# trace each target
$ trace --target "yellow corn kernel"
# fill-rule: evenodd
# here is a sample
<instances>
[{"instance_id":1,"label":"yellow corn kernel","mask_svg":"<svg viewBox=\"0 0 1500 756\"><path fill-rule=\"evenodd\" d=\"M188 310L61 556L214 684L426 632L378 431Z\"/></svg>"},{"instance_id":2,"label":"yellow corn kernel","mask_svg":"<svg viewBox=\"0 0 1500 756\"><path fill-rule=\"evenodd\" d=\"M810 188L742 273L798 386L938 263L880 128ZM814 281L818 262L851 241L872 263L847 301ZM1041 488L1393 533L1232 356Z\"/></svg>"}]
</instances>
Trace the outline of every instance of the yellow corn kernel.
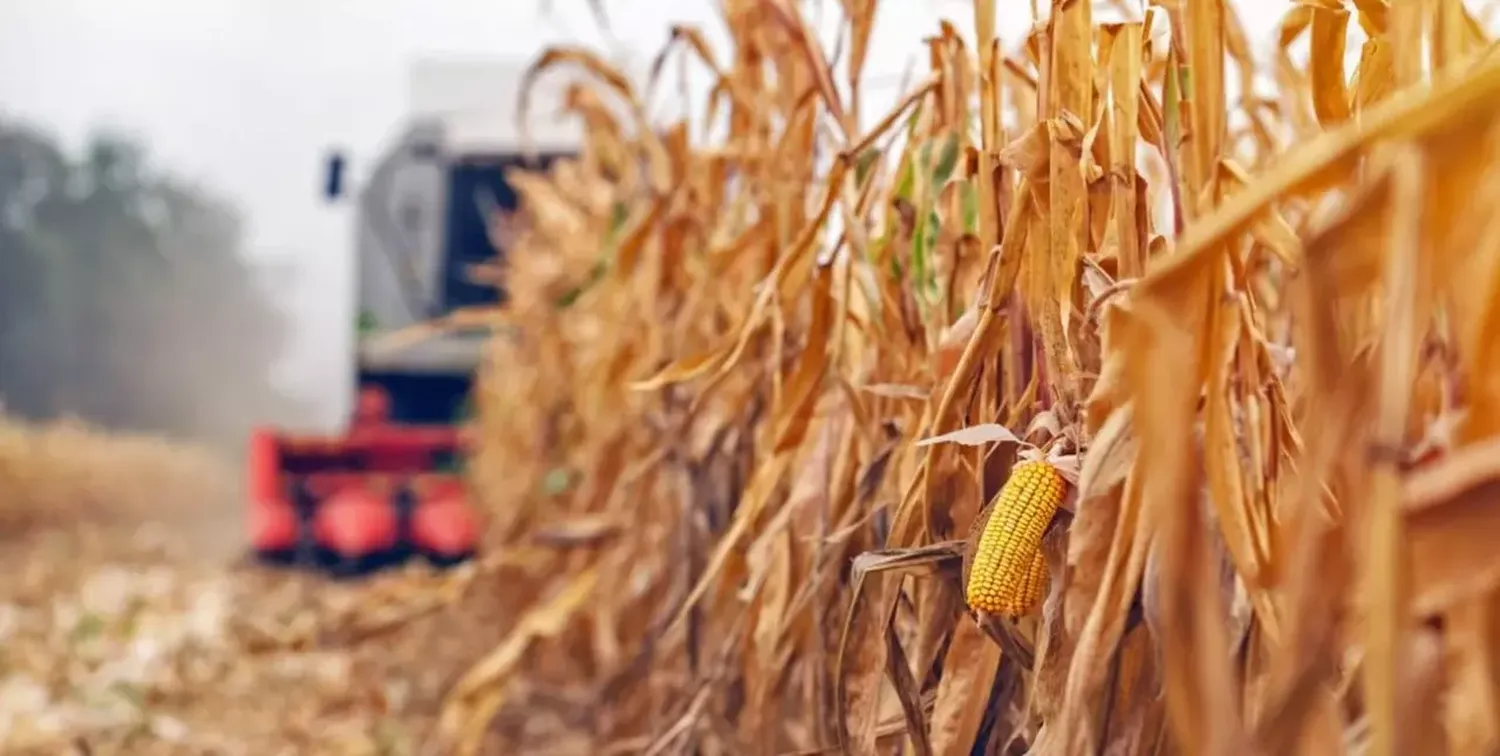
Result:
<instances>
[{"instance_id":1,"label":"yellow corn kernel","mask_svg":"<svg viewBox=\"0 0 1500 756\"><path fill-rule=\"evenodd\" d=\"M971 535L968 550L972 555L967 570L965 593L968 604L972 610L1013 617L1027 614L1045 597L1049 580L1048 568L1041 547L1042 538L1064 498L1066 482L1058 470L1045 461L1026 461L1015 465L1008 481L977 523L981 528Z\"/></svg>"}]
</instances>

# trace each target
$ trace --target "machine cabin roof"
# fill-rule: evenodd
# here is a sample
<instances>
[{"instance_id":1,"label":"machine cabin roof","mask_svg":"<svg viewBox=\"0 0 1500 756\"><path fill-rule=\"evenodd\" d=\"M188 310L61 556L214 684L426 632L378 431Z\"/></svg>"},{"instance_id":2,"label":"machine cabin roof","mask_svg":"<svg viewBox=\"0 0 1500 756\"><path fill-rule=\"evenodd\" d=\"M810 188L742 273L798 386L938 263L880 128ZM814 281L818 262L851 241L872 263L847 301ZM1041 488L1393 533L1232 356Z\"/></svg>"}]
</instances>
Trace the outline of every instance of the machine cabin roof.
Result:
<instances>
[{"instance_id":1,"label":"machine cabin roof","mask_svg":"<svg viewBox=\"0 0 1500 756\"><path fill-rule=\"evenodd\" d=\"M584 131L579 118L563 111L570 78L549 74L542 76L530 87L528 108L523 123L520 108L524 75L530 61L526 59L491 58L449 58L420 60L413 65L409 76L408 113L413 122L430 124L441 131L442 150L448 159L485 158L531 153L575 153L583 143Z\"/></svg>"}]
</instances>

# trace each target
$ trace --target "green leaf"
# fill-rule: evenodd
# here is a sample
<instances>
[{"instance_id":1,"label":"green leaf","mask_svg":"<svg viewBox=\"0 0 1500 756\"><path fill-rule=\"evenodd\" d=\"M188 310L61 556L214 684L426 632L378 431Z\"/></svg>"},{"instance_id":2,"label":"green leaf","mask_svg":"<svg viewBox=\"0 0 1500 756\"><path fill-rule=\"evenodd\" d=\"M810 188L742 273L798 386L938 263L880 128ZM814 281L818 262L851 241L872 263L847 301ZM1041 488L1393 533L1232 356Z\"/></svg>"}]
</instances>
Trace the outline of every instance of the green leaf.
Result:
<instances>
[{"instance_id":1,"label":"green leaf","mask_svg":"<svg viewBox=\"0 0 1500 756\"><path fill-rule=\"evenodd\" d=\"M965 181L960 186L960 196L963 218L963 224L966 233L977 233L978 229L979 199L977 189L972 182Z\"/></svg>"},{"instance_id":2,"label":"green leaf","mask_svg":"<svg viewBox=\"0 0 1500 756\"><path fill-rule=\"evenodd\" d=\"M950 133L943 142L942 149L932 175L932 186L935 188L940 186L948 180L956 167L959 154L959 139L957 133Z\"/></svg>"},{"instance_id":3,"label":"green leaf","mask_svg":"<svg viewBox=\"0 0 1500 756\"><path fill-rule=\"evenodd\" d=\"M125 681L115 681L108 686L107 691L138 711L144 710L146 703L144 692L139 688Z\"/></svg>"},{"instance_id":4,"label":"green leaf","mask_svg":"<svg viewBox=\"0 0 1500 756\"><path fill-rule=\"evenodd\" d=\"M611 246L618 233L623 230L629 219L629 206L623 201L616 201L612 208L611 225L609 231Z\"/></svg>"},{"instance_id":5,"label":"green leaf","mask_svg":"<svg viewBox=\"0 0 1500 756\"><path fill-rule=\"evenodd\" d=\"M913 234L911 256L911 281L920 301L925 288L924 284L928 273L929 229L931 212L918 212Z\"/></svg>"},{"instance_id":6,"label":"green leaf","mask_svg":"<svg viewBox=\"0 0 1500 756\"><path fill-rule=\"evenodd\" d=\"M862 152L857 159L855 167L856 173L856 186L863 186L865 182L881 155L880 151L874 147L869 147Z\"/></svg>"},{"instance_id":7,"label":"green leaf","mask_svg":"<svg viewBox=\"0 0 1500 756\"><path fill-rule=\"evenodd\" d=\"M105 628L105 622L100 615L93 613L87 613L81 617L70 633L71 640L76 643L87 641L99 636Z\"/></svg>"},{"instance_id":8,"label":"green leaf","mask_svg":"<svg viewBox=\"0 0 1500 756\"><path fill-rule=\"evenodd\" d=\"M558 467L548 471L543 482L543 493L551 498L566 492L571 485L573 479L570 472L567 468Z\"/></svg>"},{"instance_id":9,"label":"green leaf","mask_svg":"<svg viewBox=\"0 0 1500 756\"><path fill-rule=\"evenodd\" d=\"M897 182L895 193L895 197L910 201L915 191L915 174L910 156L903 159L899 171L899 178Z\"/></svg>"},{"instance_id":10,"label":"green leaf","mask_svg":"<svg viewBox=\"0 0 1500 756\"><path fill-rule=\"evenodd\" d=\"M608 261L602 260L594 265L585 281L571 288L558 297L554 303L555 309L564 310L573 306L582 295L603 279L609 268Z\"/></svg>"},{"instance_id":11,"label":"green leaf","mask_svg":"<svg viewBox=\"0 0 1500 756\"><path fill-rule=\"evenodd\" d=\"M938 234L942 229L942 218L934 207L927 215L926 243L927 253L927 270L919 283L930 302L936 302L939 293L938 282L938 270L932 263L932 252L938 249Z\"/></svg>"},{"instance_id":12,"label":"green leaf","mask_svg":"<svg viewBox=\"0 0 1500 756\"><path fill-rule=\"evenodd\" d=\"M611 222L601 254L584 281L567 290L554 301L554 308L561 310L570 309L580 297L603 279L611 267L618 243L629 220L629 206L622 201L618 201L612 206Z\"/></svg>"},{"instance_id":13,"label":"green leaf","mask_svg":"<svg viewBox=\"0 0 1500 756\"><path fill-rule=\"evenodd\" d=\"M1164 128L1168 149L1174 151L1180 146L1181 136L1180 118L1181 114L1181 95L1180 84L1182 77L1174 56L1168 59L1169 75L1164 77L1163 90L1163 106ZM1179 71L1178 75L1171 75L1170 69L1175 69Z\"/></svg>"}]
</instances>

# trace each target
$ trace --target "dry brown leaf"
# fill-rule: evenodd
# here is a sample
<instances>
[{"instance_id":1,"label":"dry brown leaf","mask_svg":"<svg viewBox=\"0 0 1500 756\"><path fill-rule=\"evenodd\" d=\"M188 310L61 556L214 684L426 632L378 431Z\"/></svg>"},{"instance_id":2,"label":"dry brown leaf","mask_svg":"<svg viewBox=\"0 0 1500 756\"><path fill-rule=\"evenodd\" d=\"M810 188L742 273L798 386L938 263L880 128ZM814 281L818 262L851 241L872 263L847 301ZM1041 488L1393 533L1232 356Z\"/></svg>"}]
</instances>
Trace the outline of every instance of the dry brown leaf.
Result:
<instances>
[{"instance_id":1,"label":"dry brown leaf","mask_svg":"<svg viewBox=\"0 0 1500 756\"><path fill-rule=\"evenodd\" d=\"M1002 425L994 423L989 423L965 428L919 440L914 445L920 447L946 443L953 443L966 446L976 446L1000 442L1021 443L1020 438Z\"/></svg>"},{"instance_id":2,"label":"dry brown leaf","mask_svg":"<svg viewBox=\"0 0 1500 756\"><path fill-rule=\"evenodd\" d=\"M726 0L725 45L681 26L672 35L715 88L702 113L726 128L693 135L684 123L645 125L639 87L580 50L552 52L540 66L577 65L590 75L569 103L591 137L580 159L516 178L526 222L507 229L509 308L481 316L526 335L498 345L484 384L482 454L475 467L501 543L534 559L506 606L514 617L587 569L608 576L572 626L531 645L521 679L541 690L587 688L607 673L610 693L591 723L599 741L623 751L819 752L931 747L934 752L1352 752L1439 745L1428 718L1393 730L1394 705L1431 707L1434 685L1463 685L1472 706L1448 713L1448 741L1481 750L1494 742L1495 679L1452 662L1493 667L1495 575L1483 553L1488 471L1462 483L1460 464L1500 427L1500 390L1490 381L1500 238L1493 205L1500 66L1478 21L1461 3L1307 0L1288 9L1272 68L1261 65L1232 3L1198 0L1125 9L1127 22L1096 26L1094 3L1057 0L1017 46L995 38L996 2L973 3L976 48L948 21L930 30L921 69L889 113L860 113L877 2L848 0L831 38L810 5L774 0ZM956 611L962 561L942 541L973 522L1017 457L1054 459L1079 487L1072 520L1049 536L1067 556L1043 621L978 628ZM515 752L527 752L523 704L496 681L476 691L466 717L508 702L495 725ZM1342 55L1351 11L1367 37L1351 82ZM1398 596L1392 534L1404 531L1412 594ZM586 279L589 293L559 309L559 295ZM554 471L572 471L578 479L558 494ZM1444 683L1434 671L1433 651L1449 656ZM595 279L601 249L621 250ZM1415 629L1441 616L1443 635ZM588 548L536 549L549 540Z\"/></svg>"}]
</instances>

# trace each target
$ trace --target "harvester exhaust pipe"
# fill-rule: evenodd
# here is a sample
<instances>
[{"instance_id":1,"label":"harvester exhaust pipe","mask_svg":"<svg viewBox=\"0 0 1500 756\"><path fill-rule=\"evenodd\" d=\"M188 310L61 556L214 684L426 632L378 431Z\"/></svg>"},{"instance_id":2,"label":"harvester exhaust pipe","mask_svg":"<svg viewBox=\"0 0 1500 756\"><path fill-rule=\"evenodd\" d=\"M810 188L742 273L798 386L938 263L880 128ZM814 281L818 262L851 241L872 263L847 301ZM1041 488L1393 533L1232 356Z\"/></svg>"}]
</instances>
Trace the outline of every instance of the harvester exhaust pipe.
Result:
<instances>
[{"instance_id":1,"label":"harvester exhaust pipe","mask_svg":"<svg viewBox=\"0 0 1500 756\"><path fill-rule=\"evenodd\" d=\"M343 194L346 159L341 151L332 150L326 160L324 188L324 197L327 202L334 202L341 198Z\"/></svg>"}]
</instances>

